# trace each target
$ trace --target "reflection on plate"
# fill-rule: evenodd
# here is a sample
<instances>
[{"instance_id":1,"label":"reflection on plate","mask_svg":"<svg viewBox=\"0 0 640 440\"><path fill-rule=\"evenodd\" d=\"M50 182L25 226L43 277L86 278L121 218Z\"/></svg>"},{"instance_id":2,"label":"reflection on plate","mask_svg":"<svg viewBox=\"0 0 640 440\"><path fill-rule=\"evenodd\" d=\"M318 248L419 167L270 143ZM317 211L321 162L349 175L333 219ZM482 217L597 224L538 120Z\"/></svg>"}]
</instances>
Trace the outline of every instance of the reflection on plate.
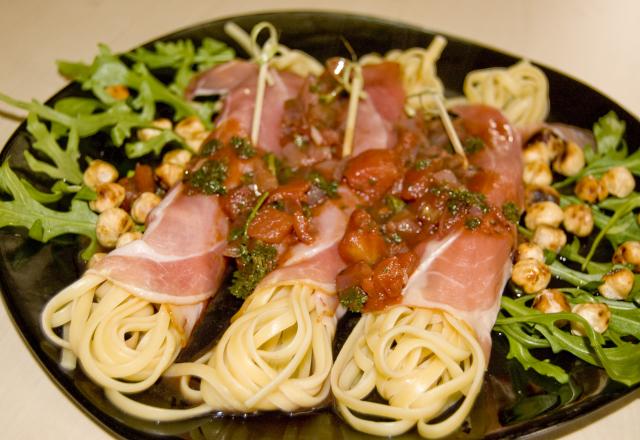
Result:
<instances>
[{"instance_id":1,"label":"reflection on plate","mask_svg":"<svg viewBox=\"0 0 640 440\"><path fill-rule=\"evenodd\" d=\"M57 366L58 352L44 337L39 327L39 314L48 299L79 276L81 269L77 260L78 249L75 240L58 239L44 245L27 239L24 232L5 228L0 231L0 283L9 311L30 348L52 377L77 404L111 433L133 439L178 438L200 439L227 438L240 439L259 438L264 439L297 438L358 439L371 437L352 430L329 409L293 415L271 414L249 417L209 417L182 422L157 424L139 421L119 412L107 402L100 388L91 383L79 370L69 375ZM633 390L609 380L603 370L588 365L568 355L558 355L554 362L570 370L575 384L561 386L532 372L525 372L517 362L506 360L507 344L500 335L494 335L494 346L483 390L470 417L457 436L461 438L510 438L528 435L545 435L563 423L596 410ZM347 55L341 37L346 38L357 54L426 45L433 34L415 27L366 17L331 13L295 12L251 15L232 18L236 23L246 29L263 20L271 21L282 33L281 42L287 46L304 50L321 59L338 54ZM640 123L618 105L581 83L545 68L550 83L551 119L589 128L593 121L612 109L627 123L626 137L630 145L640 145ZM449 93L460 93L465 74L471 70L513 64L517 58L448 36L449 43L438 64L438 73ZM230 317L241 304L229 293L217 296L189 347L181 355L182 361L194 356L223 331ZM31 178L35 178L23 161L22 151L29 147L24 123L10 139L1 156L2 161L10 156L12 165ZM184 38L199 39L208 36L229 42L222 29L227 18L180 31L164 38L170 40ZM169 401L171 394L163 383L141 396L144 401ZM338 351L356 320L348 316L339 324L334 353ZM117 160L119 151L100 151L98 145L84 145L91 156ZM78 86L67 86L51 100L79 93ZM399 438L418 438L413 432Z\"/></svg>"}]
</instances>

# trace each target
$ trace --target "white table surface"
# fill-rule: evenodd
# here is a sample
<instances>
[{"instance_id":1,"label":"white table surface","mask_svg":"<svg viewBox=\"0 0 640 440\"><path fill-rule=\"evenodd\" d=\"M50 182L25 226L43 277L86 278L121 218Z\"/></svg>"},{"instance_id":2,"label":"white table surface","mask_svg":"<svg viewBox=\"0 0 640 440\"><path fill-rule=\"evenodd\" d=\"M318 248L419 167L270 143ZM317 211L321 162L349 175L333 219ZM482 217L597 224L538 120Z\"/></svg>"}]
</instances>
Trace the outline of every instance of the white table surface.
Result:
<instances>
[{"instance_id":1,"label":"white table surface","mask_svg":"<svg viewBox=\"0 0 640 440\"><path fill-rule=\"evenodd\" d=\"M46 99L66 83L56 74L55 59L90 60L95 53L97 43L104 42L116 51L123 51L179 28L221 17L254 11L284 9L325 9L364 13L399 20L467 38L544 63L583 80L611 97L636 115L640 115L640 2L632 0L606 2L573 0L557 1L492 0L483 2L466 0L440 1L397 0L393 1L335 0L316 1L188 0L59 0L0 0L0 90L20 99ZM4 307L0 306L0 426L0 439L106 439L111 438L69 401L40 368L25 346L11 322ZM595 417L588 417L561 433L564 439L639 439L640 394L636 393ZM18 125L18 120L0 118L0 146Z\"/></svg>"}]
</instances>

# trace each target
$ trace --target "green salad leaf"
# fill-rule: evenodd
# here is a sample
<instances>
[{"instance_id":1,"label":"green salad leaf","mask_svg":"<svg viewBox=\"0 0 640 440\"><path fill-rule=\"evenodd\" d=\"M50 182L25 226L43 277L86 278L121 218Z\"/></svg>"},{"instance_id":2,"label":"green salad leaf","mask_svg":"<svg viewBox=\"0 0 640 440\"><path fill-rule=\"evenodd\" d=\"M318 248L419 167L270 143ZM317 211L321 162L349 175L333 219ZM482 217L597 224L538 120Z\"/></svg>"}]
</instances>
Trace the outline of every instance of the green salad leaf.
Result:
<instances>
[{"instance_id":1,"label":"green salad leaf","mask_svg":"<svg viewBox=\"0 0 640 440\"><path fill-rule=\"evenodd\" d=\"M614 380L630 386L640 383L640 350L637 343L622 341L611 328L603 335L596 333L581 316L573 313L562 313L544 314L528 307L525 303L533 297L524 297L516 300L502 296L501 306L510 316L500 316L496 322L496 330L509 334L510 352L514 352L514 358L524 349L529 350L535 348L549 348L555 352L563 350L568 352L588 363L604 368L609 376ZM556 326L556 322L563 320L580 322L586 330L587 337L576 336ZM524 354L523 358L532 369L536 365L538 373L549 375L560 382L563 377L557 369L545 369ZM611 309L613 315L622 316L618 310ZM520 338L512 336L519 327ZM511 344L521 345L524 347L512 347Z\"/></svg>"},{"instance_id":2,"label":"green salad leaf","mask_svg":"<svg viewBox=\"0 0 640 440\"><path fill-rule=\"evenodd\" d=\"M220 41L208 37L203 39L200 47L196 50L191 40L181 40L155 43L152 48L139 48L124 55L127 59L146 65L150 70L168 68L175 70L174 80L169 88L182 95L192 77L197 73L221 63L231 60L236 56L234 50Z\"/></svg>"},{"instance_id":3,"label":"green salad leaf","mask_svg":"<svg viewBox=\"0 0 640 440\"><path fill-rule=\"evenodd\" d=\"M97 246L96 231L95 233L97 215L90 210L87 201L72 199L69 211L62 212L46 207L33 197L34 192L26 186L10 168L7 160L0 166L0 188L14 199L7 201L0 201L0 227L15 226L27 228L31 238L44 243L55 237L65 234L73 234L87 236L90 240L90 245L82 252L82 257L86 260L94 253Z\"/></svg>"},{"instance_id":4,"label":"green salad leaf","mask_svg":"<svg viewBox=\"0 0 640 440\"><path fill-rule=\"evenodd\" d=\"M561 188L566 187L577 181L584 176L589 175L593 175L599 177L612 167L621 166L628 168L631 173L640 176L640 149L629 155L627 146L623 139L625 128L625 123L619 119L614 112L610 112L598 120L594 125L593 130L596 141L596 150L589 148L585 148L585 158L587 165L578 173L552 185L554 188Z\"/></svg>"},{"instance_id":5,"label":"green salad leaf","mask_svg":"<svg viewBox=\"0 0 640 440\"><path fill-rule=\"evenodd\" d=\"M27 149L24 152L25 159L32 170L38 172L42 172L55 179L60 179L67 182L75 184L80 184L84 178L78 162L80 156L79 147L79 137L76 128L72 127L69 133L66 149L63 149L56 140L55 137L39 119L34 113L29 113L27 120L27 130L34 136L34 141L32 144L33 149L48 157L53 164L36 159Z\"/></svg>"},{"instance_id":6,"label":"green salad leaf","mask_svg":"<svg viewBox=\"0 0 640 440\"><path fill-rule=\"evenodd\" d=\"M108 105L112 105L119 102L108 93L106 89L109 86L122 85L132 89L140 91L141 87L146 84L154 100L171 106L174 110L174 119L178 120L188 116L195 115L199 117L205 126L210 127L214 107L206 104L190 103L181 95L171 90L150 73L149 69L142 63L136 63L130 68L116 55L112 54L109 48L105 45L100 45L98 54L90 65L74 62L58 61L58 68L60 73L68 78L80 83L85 90L91 90L100 101Z\"/></svg>"}]
</instances>

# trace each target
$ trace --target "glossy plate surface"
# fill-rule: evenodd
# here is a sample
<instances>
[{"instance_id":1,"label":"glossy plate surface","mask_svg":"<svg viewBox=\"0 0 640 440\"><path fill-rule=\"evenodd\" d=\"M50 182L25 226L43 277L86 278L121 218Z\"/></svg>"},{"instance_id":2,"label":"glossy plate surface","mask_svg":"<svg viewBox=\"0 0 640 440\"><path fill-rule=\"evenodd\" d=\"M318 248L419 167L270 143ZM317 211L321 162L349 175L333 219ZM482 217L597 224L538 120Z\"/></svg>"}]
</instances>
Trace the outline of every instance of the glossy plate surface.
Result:
<instances>
[{"instance_id":1,"label":"glossy plate surface","mask_svg":"<svg viewBox=\"0 0 640 440\"><path fill-rule=\"evenodd\" d=\"M111 433L129 439L201 438L266 439L361 439L373 437L353 431L329 409L295 415L269 414L243 418L208 417L184 422L157 424L140 421L123 414L109 404L100 390L79 371L69 374L58 367L58 350L45 339L39 325L40 312L48 299L79 276L82 270L78 260L79 245L74 238L61 238L44 245L27 239L24 231L7 228L0 230L0 285L8 310L26 343L51 377L72 400L98 423ZM554 361L569 369L578 386L557 392L558 385L534 374L526 372L516 363L506 359L506 342L498 335L494 335L494 345L489 369L482 392L469 419L456 436L460 438L509 438L547 435L562 424L598 410L634 390L609 380L603 370L585 364L569 356L557 356ZM230 18L246 30L262 20L271 21L281 33L281 42L290 47L304 50L322 60L335 55L349 56L340 37L345 37L359 56L373 51L383 53L391 49L428 45L434 34L416 27L361 16L314 12L286 12L261 14L227 18L189 28L161 38L167 40L186 38L198 40L208 36L231 43L223 32L223 24ZM640 122L614 102L580 82L544 67L550 83L551 120L588 128L601 116L613 109L627 124L626 140L631 147L640 146ZM512 65L518 58L465 41L447 36L449 42L438 64L438 73L449 93L460 95L465 74L474 69ZM186 361L205 348L227 326L229 318L241 303L225 292L216 298L190 345L180 356ZM22 160L23 152L28 146L26 127L22 124L8 142L0 156L2 161L10 157L12 166L31 180L38 180ZM83 144L85 154L113 161L121 160L120 151L102 151L97 142ZM160 383L142 397L146 401L169 405L171 393ZM334 349L336 353L355 321L356 317L348 316L340 322ZM48 102L81 92L78 87L71 85L61 91ZM558 395L576 397L568 405ZM399 438L419 438L414 431Z\"/></svg>"}]
</instances>

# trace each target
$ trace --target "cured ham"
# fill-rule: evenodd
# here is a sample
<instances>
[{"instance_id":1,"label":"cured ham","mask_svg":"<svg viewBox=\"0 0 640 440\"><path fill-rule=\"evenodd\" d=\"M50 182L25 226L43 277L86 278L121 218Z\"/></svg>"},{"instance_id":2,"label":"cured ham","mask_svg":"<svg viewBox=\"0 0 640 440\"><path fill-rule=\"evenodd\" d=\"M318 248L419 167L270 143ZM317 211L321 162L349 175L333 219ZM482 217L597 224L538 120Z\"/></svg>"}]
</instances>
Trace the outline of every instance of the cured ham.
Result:
<instances>
[{"instance_id":1,"label":"cured ham","mask_svg":"<svg viewBox=\"0 0 640 440\"><path fill-rule=\"evenodd\" d=\"M279 268L272 272L260 282L256 290L264 289L274 285L295 281L301 281L309 283L321 288L322 291L335 293L335 280L338 273L346 266L338 254L337 245L345 231L350 212L342 209L332 202L327 202L320 207L320 213L313 219L313 226L318 232L312 244L300 243L290 248L284 261ZM333 309L338 305L336 298Z\"/></svg>"},{"instance_id":2,"label":"cured ham","mask_svg":"<svg viewBox=\"0 0 640 440\"><path fill-rule=\"evenodd\" d=\"M190 84L186 94L188 98L206 95L224 95L224 104L223 109L216 122L219 127L227 121L236 121L239 125L239 131L244 133L245 137L251 132L253 112L255 104L259 69L257 64L247 61L235 60L216 67L201 74ZM277 152L281 151L280 142L280 134L282 118L284 111L284 103L288 100L296 97L304 82L304 78L289 72L269 69L269 75L271 82L266 88L264 97L262 117L260 123L260 132L259 147L268 152Z\"/></svg>"},{"instance_id":3,"label":"cured ham","mask_svg":"<svg viewBox=\"0 0 640 440\"><path fill-rule=\"evenodd\" d=\"M154 303L185 304L194 304L210 298L218 289L224 273L226 265L222 253L226 245L226 239L228 232L228 221L222 210L217 196L187 195L183 185L177 185L165 198L162 202L151 214L147 228L143 237L111 252L88 272L101 275L138 296Z\"/></svg>"},{"instance_id":4,"label":"cured ham","mask_svg":"<svg viewBox=\"0 0 640 440\"><path fill-rule=\"evenodd\" d=\"M460 318L473 328L488 358L491 344L490 332L498 312L501 292L510 274L511 264L510 255L516 235L509 233L490 233L461 229L453 232L441 239L423 242L414 250L420 257L419 265L404 288L402 305L443 309ZM470 133L483 139L486 146L483 150L471 156L470 161L472 165L481 169L486 177L471 189L483 193L490 204L499 207L506 202L513 202L522 207L523 199L521 152L521 143L517 132L497 110L483 106L471 106L457 109L465 129Z\"/></svg>"},{"instance_id":5,"label":"cured ham","mask_svg":"<svg viewBox=\"0 0 640 440\"><path fill-rule=\"evenodd\" d=\"M383 149L392 147L396 144L397 138L394 126L403 116L405 98L400 67L397 63L388 62L363 67L364 88L365 96L358 105L357 123L354 138L353 156L369 149Z\"/></svg>"},{"instance_id":6,"label":"cured ham","mask_svg":"<svg viewBox=\"0 0 640 440\"><path fill-rule=\"evenodd\" d=\"M327 62L328 73L319 79L312 78L308 80L308 84L301 88L299 96L287 105L285 112L283 142L287 151L287 156L297 163L304 163L304 158L299 159L299 148L287 133L291 132L306 138L318 147L322 147L338 149L342 144L342 139L346 127L348 101L346 97L335 99L325 99L334 92L328 90L325 95L324 88L342 88L334 78L342 79L343 59L332 59ZM402 77L399 65L393 62L386 62L376 65L369 65L362 68L362 73L364 84L363 92L358 102L352 152L353 156L370 149L384 149L393 147L397 140L395 125L403 119L405 93L402 87ZM311 153L318 153L314 148Z\"/></svg>"}]
</instances>

